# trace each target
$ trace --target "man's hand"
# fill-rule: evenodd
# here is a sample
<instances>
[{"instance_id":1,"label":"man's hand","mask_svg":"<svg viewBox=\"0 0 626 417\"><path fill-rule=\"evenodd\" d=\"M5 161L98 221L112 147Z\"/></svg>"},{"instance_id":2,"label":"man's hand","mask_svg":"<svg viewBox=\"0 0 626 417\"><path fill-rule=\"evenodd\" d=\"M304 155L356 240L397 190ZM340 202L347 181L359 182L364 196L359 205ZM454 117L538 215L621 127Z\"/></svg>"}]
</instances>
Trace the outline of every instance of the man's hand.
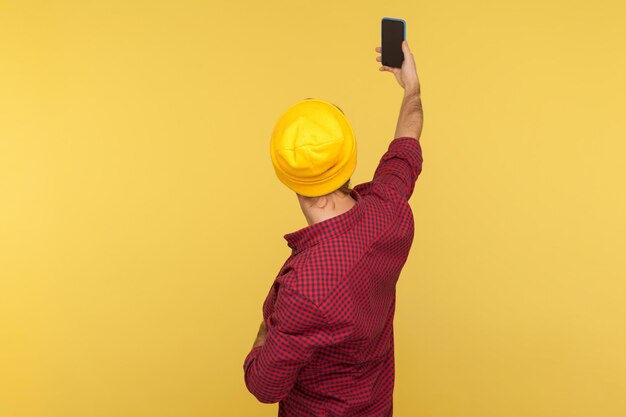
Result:
<instances>
[{"instance_id":1,"label":"man's hand","mask_svg":"<svg viewBox=\"0 0 626 417\"><path fill-rule=\"evenodd\" d=\"M257 336L257 337L252 347L253 348L255 347L264 345L267 333L267 329L266 325L265 320L262 320Z\"/></svg>"},{"instance_id":2,"label":"man's hand","mask_svg":"<svg viewBox=\"0 0 626 417\"><path fill-rule=\"evenodd\" d=\"M382 65L379 69L381 71L387 71L393 73L401 87L405 90L405 94L420 94L420 85L413 56L409 48L408 43L405 39L402 43L402 50L404 55L404 59L401 68L390 67ZM376 47L375 50L382 54L382 47ZM376 61L381 62L382 58L380 55L376 57Z\"/></svg>"}]
</instances>

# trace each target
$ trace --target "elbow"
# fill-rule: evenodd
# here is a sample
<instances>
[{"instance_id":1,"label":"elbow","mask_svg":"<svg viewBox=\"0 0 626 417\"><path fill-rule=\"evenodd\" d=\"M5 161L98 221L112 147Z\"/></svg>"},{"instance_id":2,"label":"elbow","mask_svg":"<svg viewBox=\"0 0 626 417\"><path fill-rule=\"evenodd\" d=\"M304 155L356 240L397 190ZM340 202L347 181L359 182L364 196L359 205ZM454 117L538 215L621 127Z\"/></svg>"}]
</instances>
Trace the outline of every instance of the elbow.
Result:
<instances>
[{"instance_id":1,"label":"elbow","mask_svg":"<svg viewBox=\"0 0 626 417\"><path fill-rule=\"evenodd\" d=\"M274 395L274 396L270 395L260 394L255 394L255 396L259 402L266 404L272 404L280 402L285 397L284 395L278 396Z\"/></svg>"},{"instance_id":2,"label":"elbow","mask_svg":"<svg viewBox=\"0 0 626 417\"><path fill-rule=\"evenodd\" d=\"M260 402L266 404L270 404L277 403L287 397L294 383L292 379L287 376L284 371L278 370L271 368L259 368L259 364L255 356L249 356L244 363L244 378L245 384L249 392ZM258 351L260 347L253 349Z\"/></svg>"},{"instance_id":3,"label":"elbow","mask_svg":"<svg viewBox=\"0 0 626 417\"><path fill-rule=\"evenodd\" d=\"M248 389L254 396L259 402L266 404L271 404L278 403L286 397L286 394L275 392L270 391L272 390L263 389L261 388L248 386Z\"/></svg>"},{"instance_id":4,"label":"elbow","mask_svg":"<svg viewBox=\"0 0 626 417\"><path fill-rule=\"evenodd\" d=\"M256 381L246 376L245 380L248 391L260 402L265 404L269 404L278 403L286 397L288 393L287 392L283 392L279 389L273 389L268 386L264 386Z\"/></svg>"}]
</instances>

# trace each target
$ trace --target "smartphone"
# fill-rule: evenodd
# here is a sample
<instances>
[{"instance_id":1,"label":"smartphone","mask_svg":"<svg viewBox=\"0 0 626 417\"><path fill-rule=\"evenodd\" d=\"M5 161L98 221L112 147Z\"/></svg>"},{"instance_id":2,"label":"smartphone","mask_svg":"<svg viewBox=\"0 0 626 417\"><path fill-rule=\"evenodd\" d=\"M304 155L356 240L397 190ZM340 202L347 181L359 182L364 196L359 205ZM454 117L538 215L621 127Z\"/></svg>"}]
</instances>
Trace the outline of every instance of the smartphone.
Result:
<instances>
[{"instance_id":1,"label":"smartphone","mask_svg":"<svg viewBox=\"0 0 626 417\"><path fill-rule=\"evenodd\" d=\"M404 57L402 49L402 43L406 38L406 22L402 19L385 17L382 19L381 36L382 36L381 43L382 52L381 61L382 65L392 67L401 68Z\"/></svg>"}]
</instances>

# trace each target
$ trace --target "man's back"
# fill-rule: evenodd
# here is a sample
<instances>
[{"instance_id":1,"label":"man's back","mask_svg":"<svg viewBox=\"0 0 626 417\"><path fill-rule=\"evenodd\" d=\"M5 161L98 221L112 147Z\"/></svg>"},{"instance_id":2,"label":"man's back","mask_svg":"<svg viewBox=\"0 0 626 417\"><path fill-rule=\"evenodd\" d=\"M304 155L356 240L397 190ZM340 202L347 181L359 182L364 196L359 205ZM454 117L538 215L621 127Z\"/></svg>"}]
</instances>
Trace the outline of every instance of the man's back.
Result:
<instances>
[{"instance_id":1,"label":"man's back","mask_svg":"<svg viewBox=\"0 0 626 417\"><path fill-rule=\"evenodd\" d=\"M417 138L399 137L392 141L379 163L372 181L355 186L352 195L358 203L346 213L284 235L293 252L281 269L263 305L263 315L270 329L265 346L253 349L244 362L246 385L261 402L279 402L279 416L391 416L393 407L394 367L393 323L396 284L409 252L414 236L413 216L408 202L422 167L421 147Z\"/></svg>"}]
</instances>

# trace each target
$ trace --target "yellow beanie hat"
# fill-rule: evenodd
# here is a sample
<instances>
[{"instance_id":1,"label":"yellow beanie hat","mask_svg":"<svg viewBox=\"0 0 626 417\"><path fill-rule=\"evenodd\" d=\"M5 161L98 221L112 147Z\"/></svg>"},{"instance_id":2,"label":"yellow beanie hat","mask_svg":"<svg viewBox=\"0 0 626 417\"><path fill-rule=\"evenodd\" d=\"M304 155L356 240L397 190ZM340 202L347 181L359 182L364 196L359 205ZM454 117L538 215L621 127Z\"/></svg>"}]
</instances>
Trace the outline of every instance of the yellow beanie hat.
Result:
<instances>
[{"instance_id":1,"label":"yellow beanie hat","mask_svg":"<svg viewBox=\"0 0 626 417\"><path fill-rule=\"evenodd\" d=\"M351 125L343 113L331 103L317 99L305 99L289 107L280 118L274 128L270 143L270 154L276 175L283 184L300 195L314 197L330 193L340 188L352 175L356 167L356 139Z\"/></svg>"}]
</instances>

